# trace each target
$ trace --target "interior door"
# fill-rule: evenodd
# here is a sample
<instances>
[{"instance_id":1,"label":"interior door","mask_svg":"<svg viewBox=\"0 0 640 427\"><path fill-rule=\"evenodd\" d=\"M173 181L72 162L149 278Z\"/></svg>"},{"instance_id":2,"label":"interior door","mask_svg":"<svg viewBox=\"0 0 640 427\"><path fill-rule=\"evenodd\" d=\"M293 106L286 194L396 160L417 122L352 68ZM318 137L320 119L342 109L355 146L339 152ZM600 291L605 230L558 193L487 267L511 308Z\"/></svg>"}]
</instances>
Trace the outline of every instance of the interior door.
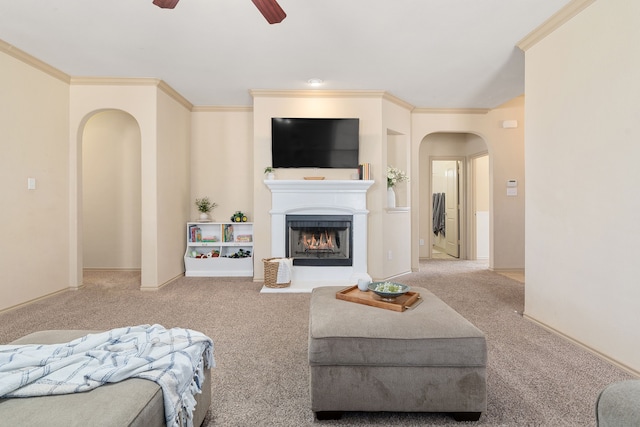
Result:
<instances>
[{"instance_id":1,"label":"interior door","mask_svg":"<svg viewBox=\"0 0 640 427\"><path fill-rule=\"evenodd\" d=\"M459 175L460 161L455 161L446 171L446 189L445 208L446 216L445 227L446 245L445 249L447 254L454 257L459 258Z\"/></svg>"}]
</instances>

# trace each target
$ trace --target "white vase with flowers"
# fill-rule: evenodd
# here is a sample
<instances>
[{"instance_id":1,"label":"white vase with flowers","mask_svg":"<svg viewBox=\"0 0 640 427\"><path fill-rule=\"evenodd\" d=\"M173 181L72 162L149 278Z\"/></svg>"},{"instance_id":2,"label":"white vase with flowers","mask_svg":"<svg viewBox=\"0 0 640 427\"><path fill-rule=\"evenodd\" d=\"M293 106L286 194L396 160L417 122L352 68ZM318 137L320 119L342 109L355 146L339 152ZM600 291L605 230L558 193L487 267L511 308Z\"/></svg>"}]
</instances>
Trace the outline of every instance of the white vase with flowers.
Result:
<instances>
[{"instance_id":1,"label":"white vase with flowers","mask_svg":"<svg viewBox=\"0 0 640 427\"><path fill-rule=\"evenodd\" d=\"M408 175L403 171L399 169L392 166L387 166L387 208L396 208L396 197L394 187L399 183L408 181L409 179Z\"/></svg>"}]
</instances>

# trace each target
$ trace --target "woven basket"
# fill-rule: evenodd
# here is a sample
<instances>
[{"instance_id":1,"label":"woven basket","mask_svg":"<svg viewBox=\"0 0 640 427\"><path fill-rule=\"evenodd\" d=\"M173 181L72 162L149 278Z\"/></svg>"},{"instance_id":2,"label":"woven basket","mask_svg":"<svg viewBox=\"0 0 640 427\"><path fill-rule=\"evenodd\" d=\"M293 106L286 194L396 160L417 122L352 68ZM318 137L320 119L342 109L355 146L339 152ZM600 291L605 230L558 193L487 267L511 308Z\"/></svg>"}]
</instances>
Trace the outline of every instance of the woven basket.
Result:
<instances>
[{"instance_id":1,"label":"woven basket","mask_svg":"<svg viewBox=\"0 0 640 427\"><path fill-rule=\"evenodd\" d=\"M289 287L291 283L290 281L286 283L277 283L277 278L279 266L279 262L273 262L273 260L278 260L281 258L269 258L263 259L264 269L264 285L269 288L282 288Z\"/></svg>"}]
</instances>

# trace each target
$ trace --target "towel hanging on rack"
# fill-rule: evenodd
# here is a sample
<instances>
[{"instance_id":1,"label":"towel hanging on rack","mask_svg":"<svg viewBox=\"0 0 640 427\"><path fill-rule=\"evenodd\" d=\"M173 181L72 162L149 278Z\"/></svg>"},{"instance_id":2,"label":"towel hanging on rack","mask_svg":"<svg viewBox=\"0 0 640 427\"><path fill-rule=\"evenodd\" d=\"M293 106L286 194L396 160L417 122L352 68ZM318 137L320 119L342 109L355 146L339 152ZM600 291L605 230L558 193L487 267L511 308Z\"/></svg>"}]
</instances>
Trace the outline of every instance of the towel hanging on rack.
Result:
<instances>
[{"instance_id":1,"label":"towel hanging on rack","mask_svg":"<svg viewBox=\"0 0 640 427\"><path fill-rule=\"evenodd\" d=\"M445 201L445 193L433 193L432 197L433 209L433 215L432 219L433 225L433 233L437 236L441 234L443 238L445 235L446 222Z\"/></svg>"}]
</instances>

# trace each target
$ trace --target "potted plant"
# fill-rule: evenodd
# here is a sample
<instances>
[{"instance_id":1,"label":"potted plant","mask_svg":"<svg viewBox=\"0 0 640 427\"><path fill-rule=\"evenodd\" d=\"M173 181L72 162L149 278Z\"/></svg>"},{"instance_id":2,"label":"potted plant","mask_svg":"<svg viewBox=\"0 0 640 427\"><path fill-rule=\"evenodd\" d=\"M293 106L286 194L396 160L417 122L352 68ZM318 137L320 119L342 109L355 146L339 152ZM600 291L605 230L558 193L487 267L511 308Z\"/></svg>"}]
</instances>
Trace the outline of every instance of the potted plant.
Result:
<instances>
[{"instance_id":1,"label":"potted plant","mask_svg":"<svg viewBox=\"0 0 640 427\"><path fill-rule=\"evenodd\" d=\"M265 174L267 179L269 180L273 180L275 175L274 174L274 170L272 167L268 166L264 168L264 174Z\"/></svg>"},{"instance_id":2,"label":"potted plant","mask_svg":"<svg viewBox=\"0 0 640 427\"><path fill-rule=\"evenodd\" d=\"M207 196L202 198L197 198L195 202L197 208L200 213L199 219L202 221L206 221L210 220L209 212L213 210L217 205L216 203L211 201Z\"/></svg>"}]
</instances>

